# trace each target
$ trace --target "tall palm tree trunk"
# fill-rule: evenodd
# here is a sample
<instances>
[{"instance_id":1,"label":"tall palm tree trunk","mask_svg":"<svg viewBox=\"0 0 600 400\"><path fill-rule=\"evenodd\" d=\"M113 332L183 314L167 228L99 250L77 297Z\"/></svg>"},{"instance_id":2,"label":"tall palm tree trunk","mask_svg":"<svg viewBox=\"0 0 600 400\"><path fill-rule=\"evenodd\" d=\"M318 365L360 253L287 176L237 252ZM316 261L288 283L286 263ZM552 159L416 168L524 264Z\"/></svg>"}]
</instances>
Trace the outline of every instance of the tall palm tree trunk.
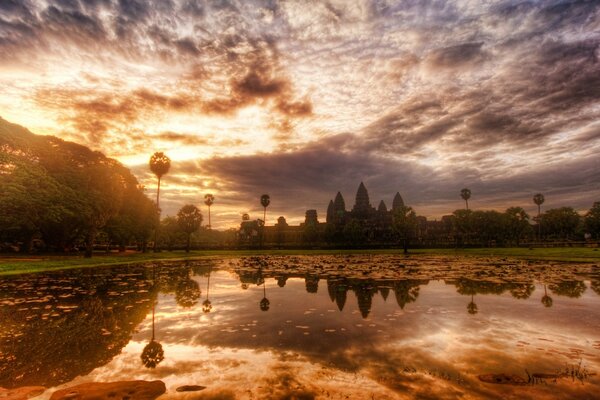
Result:
<instances>
[{"instance_id":1,"label":"tall palm tree trunk","mask_svg":"<svg viewBox=\"0 0 600 400\"><path fill-rule=\"evenodd\" d=\"M158 252L159 248L158 247L158 235L160 224L160 217L161 213L159 203L160 185L161 181L161 177L159 175L158 179L157 194L156 202L157 206L157 224L155 228L154 242L153 249L154 252Z\"/></svg>"},{"instance_id":2,"label":"tall palm tree trunk","mask_svg":"<svg viewBox=\"0 0 600 400\"><path fill-rule=\"evenodd\" d=\"M211 214L210 210L211 208L209 204L208 209L208 228L211 229L212 229L211 222Z\"/></svg>"},{"instance_id":3,"label":"tall palm tree trunk","mask_svg":"<svg viewBox=\"0 0 600 400\"><path fill-rule=\"evenodd\" d=\"M541 205L538 205L538 241L541 241L541 221L540 216L541 218Z\"/></svg>"}]
</instances>

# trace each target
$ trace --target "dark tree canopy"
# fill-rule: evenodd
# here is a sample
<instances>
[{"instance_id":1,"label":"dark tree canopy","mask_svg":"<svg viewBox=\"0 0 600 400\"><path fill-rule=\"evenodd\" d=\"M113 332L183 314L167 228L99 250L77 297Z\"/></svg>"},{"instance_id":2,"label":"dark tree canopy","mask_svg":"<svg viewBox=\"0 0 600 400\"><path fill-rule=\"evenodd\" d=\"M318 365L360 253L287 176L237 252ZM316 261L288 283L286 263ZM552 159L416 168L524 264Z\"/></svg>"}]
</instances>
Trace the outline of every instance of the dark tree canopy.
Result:
<instances>
[{"instance_id":1,"label":"dark tree canopy","mask_svg":"<svg viewBox=\"0 0 600 400\"><path fill-rule=\"evenodd\" d=\"M153 227L152 222L155 211L154 204L143 194L143 189L129 170L118 162L86 147L50 136L35 135L23 128L0 119L0 190L3 194L0 198L0 241L11 242L21 242L23 251L29 249L34 239L41 239L46 246L60 251L85 244L89 253L96 235L103 229L111 239L124 244L134 240L139 243L145 242Z\"/></svg>"}]
</instances>

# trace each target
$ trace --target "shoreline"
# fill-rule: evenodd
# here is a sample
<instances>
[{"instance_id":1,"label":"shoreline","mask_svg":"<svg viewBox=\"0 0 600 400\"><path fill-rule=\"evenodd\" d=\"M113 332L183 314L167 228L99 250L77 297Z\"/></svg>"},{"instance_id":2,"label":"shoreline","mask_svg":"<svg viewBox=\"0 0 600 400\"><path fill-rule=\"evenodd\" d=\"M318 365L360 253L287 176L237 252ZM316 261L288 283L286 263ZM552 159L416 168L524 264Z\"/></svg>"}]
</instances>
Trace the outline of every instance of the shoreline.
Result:
<instances>
[{"instance_id":1,"label":"shoreline","mask_svg":"<svg viewBox=\"0 0 600 400\"><path fill-rule=\"evenodd\" d=\"M97 254L92 258L84 258L80 255L67 256L59 255L46 255L34 256L28 255L0 256L0 276L13 275L60 270L136 264L145 262L194 260L217 257L222 258L252 256L291 256L314 255L390 254L399 255L403 254L403 249L364 249L266 250L198 250L187 253L180 251L153 253L103 253ZM536 261L546 261L570 263L600 263L600 251L594 248L567 248L480 248L458 249L417 249L410 251L407 257L431 256L497 257Z\"/></svg>"}]
</instances>

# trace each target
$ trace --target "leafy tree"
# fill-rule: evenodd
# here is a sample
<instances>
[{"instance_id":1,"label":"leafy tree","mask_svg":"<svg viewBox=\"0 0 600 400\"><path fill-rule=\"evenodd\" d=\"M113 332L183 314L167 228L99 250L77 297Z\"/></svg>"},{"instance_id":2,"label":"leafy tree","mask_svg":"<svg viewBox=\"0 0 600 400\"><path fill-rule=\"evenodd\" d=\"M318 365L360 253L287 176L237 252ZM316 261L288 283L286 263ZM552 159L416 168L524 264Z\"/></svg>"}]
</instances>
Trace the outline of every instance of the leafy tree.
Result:
<instances>
[{"instance_id":1,"label":"leafy tree","mask_svg":"<svg viewBox=\"0 0 600 400\"><path fill-rule=\"evenodd\" d=\"M149 165L150 169L156 176L158 181L157 188L156 206L158 211L158 218L160 221L160 207L159 203L161 178L169 171L171 164L170 158L161 152L155 152L151 157L149 161ZM158 251L157 242L158 234L158 230L160 223L155 231L154 252Z\"/></svg>"},{"instance_id":2,"label":"leafy tree","mask_svg":"<svg viewBox=\"0 0 600 400\"><path fill-rule=\"evenodd\" d=\"M470 209L469 208L468 205L468 201L471 197L471 190L467 188L463 188L460 193L461 197L465 202L466 206L466 210Z\"/></svg>"},{"instance_id":3,"label":"leafy tree","mask_svg":"<svg viewBox=\"0 0 600 400\"><path fill-rule=\"evenodd\" d=\"M543 214L542 214L540 222L544 225L544 232L551 237L559 239L569 239L574 236L581 220L580 216L572 207L562 207L548 210Z\"/></svg>"},{"instance_id":4,"label":"leafy tree","mask_svg":"<svg viewBox=\"0 0 600 400\"><path fill-rule=\"evenodd\" d=\"M506 229L508 238L514 240L517 246L519 246L520 240L528 233L531 228L529 221L529 216L522 207L510 207L505 211L506 219Z\"/></svg>"},{"instance_id":5,"label":"leafy tree","mask_svg":"<svg viewBox=\"0 0 600 400\"><path fill-rule=\"evenodd\" d=\"M453 212L451 221L453 225L452 226L452 230L454 234L456 241L457 246L463 244L468 241L473 229L472 228L472 212L469 210L460 210L460 209Z\"/></svg>"},{"instance_id":6,"label":"leafy tree","mask_svg":"<svg viewBox=\"0 0 600 400\"><path fill-rule=\"evenodd\" d=\"M189 252L190 248L190 242L191 234L199 229L202 221L202 216L199 209L195 206L191 204L183 206L179 211L177 215L177 222L181 230L186 233L187 237L186 252Z\"/></svg>"},{"instance_id":7,"label":"leafy tree","mask_svg":"<svg viewBox=\"0 0 600 400\"><path fill-rule=\"evenodd\" d=\"M585 228L593 237L597 239L600 238L600 202L594 202L594 203L590 210L586 214L584 218Z\"/></svg>"},{"instance_id":8,"label":"leafy tree","mask_svg":"<svg viewBox=\"0 0 600 400\"><path fill-rule=\"evenodd\" d=\"M408 253L409 242L411 238L413 238L415 234L417 226L417 217L415 212L411 207L405 206L401 206L394 211L393 220L393 229L398 239L402 241L403 245L404 253Z\"/></svg>"}]
</instances>

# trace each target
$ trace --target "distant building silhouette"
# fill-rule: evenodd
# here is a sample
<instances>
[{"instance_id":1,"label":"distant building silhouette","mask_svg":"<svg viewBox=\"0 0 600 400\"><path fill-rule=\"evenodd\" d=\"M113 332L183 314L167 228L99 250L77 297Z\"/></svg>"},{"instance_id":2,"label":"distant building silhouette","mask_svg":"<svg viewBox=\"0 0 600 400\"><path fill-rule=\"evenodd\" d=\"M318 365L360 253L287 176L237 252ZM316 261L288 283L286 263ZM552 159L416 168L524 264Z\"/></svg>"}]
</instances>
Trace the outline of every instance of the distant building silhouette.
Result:
<instances>
[{"instance_id":1,"label":"distant building silhouette","mask_svg":"<svg viewBox=\"0 0 600 400\"><path fill-rule=\"evenodd\" d=\"M405 203L398 191L393 198L391 210L382 199L376 209L371 203L368 191L364 183L360 182L356 194L354 204L350 210L346 210L346 202L340 191L328 204L325 222L319 222L317 210L311 209L305 212L305 221L297 226L290 226L283 216L278 217L276 224L263 227L260 220L242 222L239 233L239 244L243 246L256 246L260 241L260 235L264 235L264 245L274 247L313 246L342 244L355 246L372 245L396 245L393 228L393 217L396 212L404 207ZM445 231L444 222L429 221L424 217L418 217L417 237L423 238L428 231L439 236Z\"/></svg>"}]
</instances>

